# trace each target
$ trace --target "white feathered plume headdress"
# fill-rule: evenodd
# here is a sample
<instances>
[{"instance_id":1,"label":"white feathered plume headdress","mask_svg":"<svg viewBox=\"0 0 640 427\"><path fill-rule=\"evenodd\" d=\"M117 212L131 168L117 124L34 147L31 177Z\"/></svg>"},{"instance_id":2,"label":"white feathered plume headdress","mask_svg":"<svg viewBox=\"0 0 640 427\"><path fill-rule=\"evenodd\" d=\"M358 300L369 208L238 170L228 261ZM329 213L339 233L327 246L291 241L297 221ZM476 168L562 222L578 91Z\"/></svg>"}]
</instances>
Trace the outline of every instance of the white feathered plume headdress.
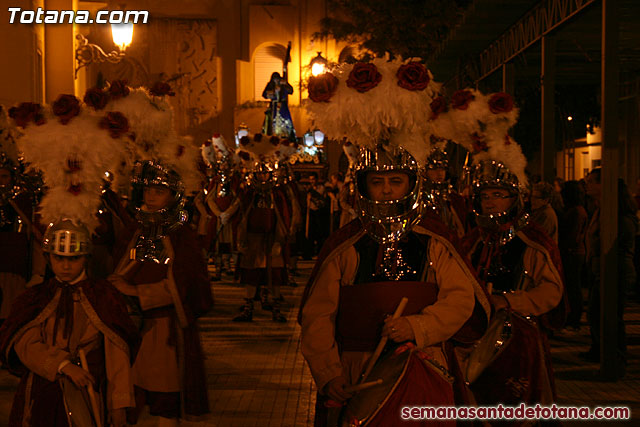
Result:
<instances>
[{"instance_id":1,"label":"white feathered plume headdress","mask_svg":"<svg viewBox=\"0 0 640 427\"><path fill-rule=\"evenodd\" d=\"M261 164L268 164L272 165L277 162L286 161L286 159L297 151L298 146L296 142L289 141L287 138L281 138L275 135L271 136L258 133L252 137L244 136L239 140L239 146L236 151L243 167L248 170L252 170Z\"/></svg>"},{"instance_id":2,"label":"white feathered plume headdress","mask_svg":"<svg viewBox=\"0 0 640 427\"><path fill-rule=\"evenodd\" d=\"M99 223L96 214L101 203L101 193L105 172L112 170L125 155L125 142L123 138L129 130L128 120L121 112L97 110L88 104L82 104L74 95L60 95L51 106L43 106L33 103L23 103L11 109L10 114L18 126L23 128L24 136L17 141L19 149L31 169L40 170L47 190L40 204L40 213L44 221L51 223L65 218L70 219L78 225L83 223L91 233Z\"/></svg>"},{"instance_id":3,"label":"white feathered plume headdress","mask_svg":"<svg viewBox=\"0 0 640 427\"><path fill-rule=\"evenodd\" d=\"M351 168L353 168L356 164L359 152L358 147L346 140L343 144L343 150L348 160L350 169Z\"/></svg>"},{"instance_id":4,"label":"white feathered plume headdress","mask_svg":"<svg viewBox=\"0 0 640 427\"><path fill-rule=\"evenodd\" d=\"M119 111L123 113L129 118L131 129L128 147L129 155L118 172L128 179L135 161L153 161L173 170L180 175L187 194L200 190L202 177L197 166L200 153L190 137L179 136L174 128L173 117L173 109L165 97L173 94L169 85L161 82L155 84L148 90L144 88L129 88L124 81L111 82L109 88L90 90L109 94L109 100L105 107L106 111Z\"/></svg>"},{"instance_id":5,"label":"white feathered plume headdress","mask_svg":"<svg viewBox=\"0 0 640 427\"><path fill-rule=\"evenodd\" d=\"M472 89L458 90L452 95L449 104L442 95L434 99L431 104L432 114L431 118L433 133L432 140L451 140L463 146L473 154L474 165L483 160L496 160L501 162L518 178L520 186L526 186L527 182L525 168L527 163L520 146L508 134L509 129L517 123L518 111L510 95L502 92L485 95L478 91Z\"/></svg>"},{"instance_id":6,"label":"white feathered plume headdress","mask_svg":"<svg viewBox=\"0 0 640 427\"><path fill-rule=\"evenodd\" d=\"M203 143L201 150L202 157L206 165L213 167L220 162L233 161L233 155L223 136L216 132L212 137Z\"/></svg>"},{"instance_id":7,"label":"white feathered plume headdress","mask_svg":"<svg viewBox=\"0 0 640 427\"><path fill-rule=\"evenodd\" d=\"M339 139L345 137L351 142L365 148L374 149L377 144L383 141L389 141L391 145L398 145L409 151L421 165L426 158L431 124L428 119L431 115L430 103L440 87L440 83L435 83L429 70L418 60L391 60L387 57L374 59L371 63L346 64L330 73L310 78L308 86L310 100L306 101L305 106L310 113L317 127L323 130L330 138Z\"/></svg>"}]
</instances>

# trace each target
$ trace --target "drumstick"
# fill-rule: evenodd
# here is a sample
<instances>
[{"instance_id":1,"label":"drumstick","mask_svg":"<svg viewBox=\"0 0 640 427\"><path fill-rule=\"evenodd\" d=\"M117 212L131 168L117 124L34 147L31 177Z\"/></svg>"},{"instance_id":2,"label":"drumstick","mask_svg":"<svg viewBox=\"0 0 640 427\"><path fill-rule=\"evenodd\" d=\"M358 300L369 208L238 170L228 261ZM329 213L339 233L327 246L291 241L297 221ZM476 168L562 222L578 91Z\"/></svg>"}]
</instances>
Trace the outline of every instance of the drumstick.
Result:
<instances>
[{"instance_id":1,"label":"drumstick","mask_svg":"<svg viewBox=\"0 0 640 427\"><path fill-rule=\"evenodd\" d=\"M359 383L363 383L371 372L380 355L386 344L388 340L387 336L381 337L381 339L373 354L369 360L366 369L362 375L360 379ZM397 307L391 319L396 319L401 316L408 302L408 298L403 297Z\"/></svg>"},{"instance_id":2,"label":"drumstick","mask_svg":"<svg viewBox=\"0 0 640 427\"><path fill-rule=\"evenodd\" d=\"M383 382L382 378L377 380L350 386L344 387L344 391L348 393L354 393L365 389L370 388L383 383Z\"/></svg>"},{"instance_id":3,"label":"drumstick","mask_svg":"<svg viewBox=\"0 0 640 427\"><path fill-rule=\"evenodd\" d=\"M92 385L87 386L92 408L94 413L94 417L96 421L97 427L102 427L102 422L95 392ZM79 349L78 352L81 362L82 368L89 372L89 369L84 349Z\"/></svg>"}]
</instances>

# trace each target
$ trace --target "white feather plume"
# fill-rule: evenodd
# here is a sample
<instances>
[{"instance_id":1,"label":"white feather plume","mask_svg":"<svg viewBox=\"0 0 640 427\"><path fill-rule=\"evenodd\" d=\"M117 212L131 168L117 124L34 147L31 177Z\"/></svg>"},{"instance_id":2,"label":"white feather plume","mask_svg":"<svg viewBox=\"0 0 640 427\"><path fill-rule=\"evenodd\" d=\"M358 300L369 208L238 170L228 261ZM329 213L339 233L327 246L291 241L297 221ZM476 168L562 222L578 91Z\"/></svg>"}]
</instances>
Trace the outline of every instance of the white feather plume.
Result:
<instances>
[{"instance_id":1,"label":"white feather plume","mask_svg":"<svg viewBox=\"0 0 640 427\"><path fill-rule=\"evenodd\" d=\"M516 107L504 112L492 112L490 106L491 96L503 94L484 94L472 89L467 89L473 96L466 109L458 109L452 108L447 112L441 114L433 121L434 131L440 137L451 140L463 146L469 151L473 153L473 163L475 164L483 160L497 160L502 162L510 171L516 175L521 186L526 186L527 181L525 171L527 162L518 143L509 136L508 131L517 121L519 111Z\"/></svg>"},{"instance_id":2,"label":"white feather plume","mask_svg":"<svg viewBox=\"0 0 640 427\"><path fill-rule=\"evenodd\" d=\"M427 120L431 115L430 102L438 92L441 85L433 81L432 74L428 72L430 79L426 89L413 91L404 89L398 86L396 74L399 67L409 61L395 60L391 61L387 58L375 58L373 62L382 78L377 86L363 93L348 87L346 83L354 65L346 64L332 72L338 79L337 90L329 102L314 102L310 100L305 100L305 106L310 113L316 126L332 139L341 139L345 136L351 142L361 146L372 148L381 140L390 139L392 144L399 143L415 157L424 159L428 150L428 136L431 132L431 123Z\"/></svg>"},{"instance_id":3,"label":"white feather plume","mask_svg":"<svg viewBox=\"0 0 640 427\"><path fill-rule=\"evenodd\" d=\"M349 166L350 168L354 166L357 161L358 156L359 154L359 150L357 146L349 142L345 142L343 145L343 150L349 162Z\"/></svg>"},{"instance_id":4,"label":"white feather plume","mask_svg":"<svg viewBox=\"0 0 640 427\"><path fill-rule=\"evenodd\" d=\"M202 177L197 166L200 153L191 138L179 136L174 127L174 117L173 108L164 96L151 96L148 90L144 88L130 88L129 95L110 101L104 110L121 112L129 119L130 129L133 135L129 140L129 156L133 153L134 159L142 161L149 160L157 161L165 166L175 170L181 177L187 194L197 191L201 188ZM124 179L129 179L132 170L129 159L125 159L125 167L120 169L129 175Z\"/></svg>"},{"instance_id":5,"label":"white feather plume","mask_svg":"<svg viewBox=\"0 0 640 427\"><path fill-rule=\"evenodd\" d=\"M113 139L107 131L100 128L99 123L105 112L92 112L87 108L82 108L78 116L74 117L65 125L61 124L57 117L53 114L50 107L46 106L43 111L47 122L43 125L29 124L24 131L24 137L18 140L18 146L31 168L42 171L44 183L48 190L43 197L40 207L40 213L45 222L54 222L64 218L70 218L76 223L81 222L92 232L99 223L95 215L99 207L103 181L106 171L115 170L123 157L126 149L124 141L119 138Z\"/></svg>"},{"instance_id":6,"label":"white feather plume","mask_svg":"<svg viewBox=\"0 0 640 427\"><path fill-rule=\"evenodd\" d=\"M256 134L252 137L243 137L238 148L236 149L236 153L244 167L248 169L252 169L256 163L273 163L287 159L296 152L298 148L296 143L275 136L271 136L260 134Z\"/></svg>"}]
</instances>

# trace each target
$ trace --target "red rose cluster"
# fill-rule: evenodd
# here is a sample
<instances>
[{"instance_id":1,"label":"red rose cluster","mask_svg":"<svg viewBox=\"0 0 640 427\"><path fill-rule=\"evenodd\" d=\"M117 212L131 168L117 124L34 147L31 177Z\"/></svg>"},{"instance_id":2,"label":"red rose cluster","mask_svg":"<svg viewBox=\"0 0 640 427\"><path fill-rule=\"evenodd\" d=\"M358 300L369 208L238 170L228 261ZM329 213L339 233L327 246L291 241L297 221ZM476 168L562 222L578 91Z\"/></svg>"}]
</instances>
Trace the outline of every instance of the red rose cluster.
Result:
<instances>
[{"instance_id":1,"label":"red rose cluster","mask_svg":"<svg viewBox=\"0 0 640 427\"><path fill-rule=\"evenodd\" d=\"M118 112L108 112L101 120L99 123L100 128L107 130L112 138L117 138L125 134L129 131L129 124L128 120L122 113Z\"/></svg>"},{"instance_id":2,"label":"red rose cluster","mask_svg":"<svg viewBox=\"0 0 640 427\"><path fill-rule=\"evenodd\" d=\"M107 89L95 87L87 90L83 99L85 104L97 111L104 109L107 104L110 100L116 100L128 96L130 91L126 80L116 80L110 84Z\"/></svg>"},{"instance_id":3,"label":"red rose cluster","mask_svg":"<svg viewBox=\"0 0 640 427\"><path fill-rule=\"evenodd\" d=\"M495 114L503 113L507 113L513 110L514 106L514 102L512 97L508 94L503 92L499 92L492 95L488 101L489 107L491 112Z\"/></svg>"},{"instance_id":4,"label":"red rose cluster","mask_svg":"<svg viewBox=\"0 0 640 427\"><path fill-rule=\"evenodd\" d=\"M471 101L475 99L475 98L472 92L468 90L458 90L452 95L451 100L451 104L452 108L459 110L467 110Z\"/></svg>"},{"instance_id":5,"label":"red rose cluster","mask_svg":"<svg viewBox=\"0 0 640 427\"><path fill-rule=\"evenodd\" d=\"M448 111L448 107L446 99L441 95L434 98L430 104L430 108L432 112L431 120L435 120L439 115Z\"/></svg>"},{"instance_id":6,"label":"red rose cluster","mask_svg":"<svg viewBox=\"0 0 640 427\"><path fill-rule=\"evenodd\" d=\"M375 65L371 63L356 63L350 73L346 82L347 86L356 90L361 93L364 93L372 89L378 85L382 79L382 76Z\"/></svg>"},{"instance_id":7,"label":"red rose cluster","mask_svg":"<svg viewBox=\"0 0 640 427\"><path fill-rule=\"evenodd\" d=\"M15 107L11 107L8 112L10 117L14 120L17 126L24 128L32 121L38 125L43 125L46 121L40 103L24 102Z\"/></svg>"},{"instance_id":8,"label":"red rose cluster","mask_svg":"<svg viewBox=\"0 0 640 427\"><path fill-rule=\"evenodd\" d=\"M397 85L403 88L412 91L424 90L428 86L430 79L427 68L420 62L413 61L399 67L396 74L398 80Z\"/></svg>"},{"instance_id":9,"label":"red rose cluster","mask_svg":"<svg viewBox=\"0 0 640 427\"><path fill-rule=\"evenodd\" d=\"M171 87L168 83L162 82L155 82L149 90L152 96L163 96L167 95L170 96L174 96L175 92L172 91Z\"/></svg>"},{"instance_id":10,"label":"red rose cluster","mask_svg":"<svg viewBox=\"0 0 640 427\"><path fill-rule=\"evenodd\" d=\"M411 91L418 91L423 90L427 87L431 80L427 69L421 62L413 61L399 67L396 73L397 81L398 86ZM347 87L354 89L360 93L364 93L376 87L382 81L382 76L374 63L356 63L353 67L346 81ZM331 73L327 73L317 76L312 76L309 80L308 84L309 98L315 102L328 102L332 98L336 91L339 83L338 79Z\"/></svg>"},{"instance_id":11,"label":"red rose cluster","mask_svg":"<svg viewBox=\"0 0 640 427\"><path fill-rule=\"evenodd\" d=\"M55 115L59 117L60 124L66 125L73 117L77 116L80 112L80 101L73 95L64 94L60 95L52 105L52 110Z\"/></svg>"},{"instance_id":12,"label":"red rose cluster","mask_svg":"<svg viewBox=\"0 0 640 427\"><path fill-rule=\"evenodd\" d=\"M335 93L338 86L338 80L332 73L325 73L318 76L313 76L309 79L308 86L308 90L310 99L315 102L328 102Z\"/></svg>"}]
</instances>

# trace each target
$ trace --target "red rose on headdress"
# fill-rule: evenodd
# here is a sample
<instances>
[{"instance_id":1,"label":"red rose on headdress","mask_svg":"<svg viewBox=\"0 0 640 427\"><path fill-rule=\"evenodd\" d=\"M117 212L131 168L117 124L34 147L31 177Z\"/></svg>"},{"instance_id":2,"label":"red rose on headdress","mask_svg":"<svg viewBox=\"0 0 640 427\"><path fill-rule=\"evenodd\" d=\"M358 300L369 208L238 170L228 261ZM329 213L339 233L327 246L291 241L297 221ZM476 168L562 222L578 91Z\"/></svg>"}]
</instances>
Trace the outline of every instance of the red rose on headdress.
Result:
<instances>
[{"instance_id":1,"label":"red rose on headdress","mask_svg":"<svg viewBox=\"0 0 640 427\"><path fill-rule=\"evenodd\" d=\"M99 124L100 128L108 130L112 138L117 138L129 131L129 123L127 118L122 113L118 112L109 112L102 118Z\"/></svg>"},{"instance_id":2,"label":"red rose on headdress","mask_svg":"<svg viewBox=\"0 0 640 427\"><path fill-rule=\"evenodd\" d=\"M241 137L239 142L240 142L241 145L245 146L249 144L251 142L249 137L245 135L246 136Z\"/></svg>"},{"instance_id":3,"label":"red rose on headdress","mask_svg":"<svg viewBox=\"0 0 640 427\"><path fill-rule=\"evenodd\" d=\"M491 112L495 114L503 113L507 113L513 110L514 106L513 98L508 94L503 92L499 92L492 95L489 100L488 104Z\"/></svg>"},{"instance_id":4,"label":"red rose on headdress","mask_svg":"<svg viewBox=\"0 0 640 427\"><path fill-rule=\"evenodd\" d=\"M361 93L367 92L377 86L380 82L382 78L375 65L371 63L356 63L350 73L347 80L347 86L356 90Z\"/></svg>"},{"instance_id":5,"label":"red rose on headdress","mask_svg":"<svg viewBox=\"0 0 640 427\"><path fill-rule=\"evenodd\" d=\"M117 99L128 96L131 91L127 85L127 80L116 80L111 83L109 89L109 94L112 99Z\"/></svg>"},{"instance_id":6,"label":"red rose on headdress","mask_svg":"<svg viewBox=\"0 0 640 427\"><path fill-rule=\"evenodd\" d=\"M472 141L473 139L472 145L475 153L478 153L482 151L487 151L488 147L486 141L485 142L484 137L477 132L475 132L471 135Z\"/></svg>"},{"instance_id":7,"label":"red rose on headdress","mask_svg":"<svg viewBox=\"0 0 640 427\"><path fill-rule=\"evenodd\" d=\"M435 120L438 116L440 114L448 111L448 108L446 100L443 95L440 95L431 101L430 108L432 112L431 120Z\"/></svg>"},{"instance_id":8,"label":"red rose on headdress","mask_svg":"<svg viewBox=\"0 0 640 427\"><path fill-rule=\"evenodd\" d=\"M275 146L279 145L280 143L280 139L279 137L274 135L275 136L271 136L270 141L271 144Z\"/></svg>"},{"instance_id":9,"label":"red rose on headdress","mask_svg":"<svg viewBox=\"0 0 640 427\"><path fill-rule=\"evenodd\" d=\"M73 117L77 116L80 112L80 102L74 95L64 94L60 95L52 105L52 109L54 114L59 117L59 121L65 126Z\"/></svg>"},{"instance_id":10,"label":"red rose on headdress","mask_svg":"<svg viewBox=\"0 0 640 427\"><path fill-rule=\"evenodd\" d=\"M315 102L328 102L335 93L337 89L339 81L332 73L325 73L318 76L313 76L309 79L308 86L309 98Z\"/></svg>"},{"instance_id":11,"label":"red rose on headdress","mask_svg":"<svg viewBox=\"0 0 640 427\"><path fill-rule=\"evenodd\" d=\"M249 161L251 157L249 153L245 151L240 151L238 154L240 158L246 161Z\"/></svg>"},{"instance_id":12,"label":"red rose on headdress","mask_svg":"<svg viewBox=\"0 0 640 427\"><path fill-rule=\"evenodd\" d=\"M108 94L100 88L95 87L87 90L83 99L86 104L96 110L101 110L105 107L109 100Z\"/></svg>"},{"instance_id":13,"label":"red rose on headdress","mask_svg":"<svg viewBox=\"0 0 640 427\"><path fill-rule=\"evenodd\" d=\"M185 146L183 145L178 145L177 150L177 157L181 157L184 154L185 150Z\"/></svg>"},{"instance_id":14,"label":"red rose on headdress","mask_svg":"<svg viewBox=\"0 0 640 427\"><path fill-rule=\"evenodd\" d=\"M396 74L398 80L397 84L402 88L413 91L423 90L428 86L430 79L427 68L420 62L413 61L399 67Z\"/></svg>"},{"instance_id":15,"label":"red rose on headdress","mask_svg":"<svg viewBox=\"0 0 640 427\"><path fill-rule=\"evenodd\" d=\"M68 187L68 192L76 196L79 195L82 191L82 184L73 184Z\"/></svg>"},{"instance_id":16,"label":"red rose on headdress","mask_svg":"<svg viewBox=\"0 0 640 427\"><path fill-rule=\"evenodd\" d=\"M451 100L451 106L456 109L461 110L466 110L468 107L470 102L475 98L472 92L468 90L458 90L452 95Z\"/></svg>"},{"instance_id":17,"label":"red rose on headdress","mask_svg":"<svg viewBox=\"0 0 640 427\"><path fill-rule=\"evenodd\" d=\"M40 104L29 102L24 102L15 107L10 108L8 112L10 117L15 121L16 125L25 128L30 121L34 121L38 126L47 123L42 112L42 108Z\"/></svg>"},{"instance_id":18,"label":"red rose on headdress","mask_svg":"<svg viewBox=\"0 0 640 427\"><path fill-rule=\"evenodd\" d=\"M171 86L167 83L163 82L156 82L150 89L150 93L155 96L166 96L164 95L174 96L175 94L176 93L171 90Z\"/></svg>"}]
</instances>

